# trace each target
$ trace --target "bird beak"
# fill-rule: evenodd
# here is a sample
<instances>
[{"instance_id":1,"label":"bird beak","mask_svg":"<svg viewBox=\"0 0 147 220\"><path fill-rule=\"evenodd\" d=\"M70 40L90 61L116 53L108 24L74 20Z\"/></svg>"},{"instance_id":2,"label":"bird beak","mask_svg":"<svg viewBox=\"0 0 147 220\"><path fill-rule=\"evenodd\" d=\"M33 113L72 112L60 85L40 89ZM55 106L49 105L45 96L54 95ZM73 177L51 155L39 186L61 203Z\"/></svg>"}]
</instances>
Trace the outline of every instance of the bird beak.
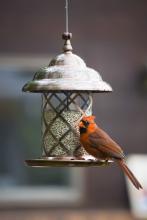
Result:
<instances>
[{"instance_id":1,"label":"bird beak","mask_svg":"<svg viewBox=\"0 0 147 220\"><path fill-rule=\"evenodd\" d=\"M82 121L80 121L79 126L80 127L84 127L85 129L85 127Z\"/></svg>"}]
</instances>

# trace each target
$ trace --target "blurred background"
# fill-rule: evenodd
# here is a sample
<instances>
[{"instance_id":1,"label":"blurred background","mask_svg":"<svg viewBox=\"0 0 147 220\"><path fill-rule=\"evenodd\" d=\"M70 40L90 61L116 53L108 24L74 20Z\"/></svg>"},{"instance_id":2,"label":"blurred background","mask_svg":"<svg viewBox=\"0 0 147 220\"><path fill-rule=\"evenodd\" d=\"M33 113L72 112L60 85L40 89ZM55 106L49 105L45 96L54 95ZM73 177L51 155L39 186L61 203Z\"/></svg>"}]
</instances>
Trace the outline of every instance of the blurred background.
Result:
<instances>
[{"instance_id":1,"label":"blurred background","mask_svg":"<svg viewBox=\"0 0 147 220\"><path fill-rule=\"evenodd\" d=\"M130 206L127 188L124 176L114 164L105 168L55 168L49 169L29 168L24 165L24 159L39 157L41 153L41 97L37 94L22 94L21 87L32 78L37 69L49 63L50 59L62 51L63 42L60 35L65 31L65 0L15 0L11 1L5 0L0 0L0 151L0 219L6 220L21 219L43 219L59 220L104 219L134 219L130 213ZM93 111L97 118L97 123L113 137L123 148L126 154L147 154L147 51L147 0L141 0L74 0L70 0L70 11L69 18L70 30L73 34L72 45L76 54L82 57L89 66L99 71L104 79L112 85L114 92L110 94L97 94L94 98Z\"/></svg>"}]
</instances>

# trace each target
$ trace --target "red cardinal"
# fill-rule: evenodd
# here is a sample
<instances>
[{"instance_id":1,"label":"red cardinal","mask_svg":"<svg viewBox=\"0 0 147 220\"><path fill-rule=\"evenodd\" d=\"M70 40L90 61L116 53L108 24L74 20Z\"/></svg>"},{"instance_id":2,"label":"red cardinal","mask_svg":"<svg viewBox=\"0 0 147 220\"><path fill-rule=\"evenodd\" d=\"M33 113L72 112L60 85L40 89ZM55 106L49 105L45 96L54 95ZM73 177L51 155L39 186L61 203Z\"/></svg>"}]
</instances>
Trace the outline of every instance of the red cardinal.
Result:
<instances>
[{"instance_id":1,"label":"red cardinal","mask_svg":"<svg viewBox=\"0 0 147 220\"><path fill-rule=\"evenodd\" d=\"M79 124L80 136L80 141L83 146L88 153L96 158L98 158L106 160L115 160L119 165L131 181L135 187L139 190L140 188L142 189L141 185L134 175L127 166L124 159L125 157L123 151L119 145L114 141L113 141L109 135L96 125L95 120L94 122L95 116L84 116L80 122Z\"/></svg>"}]
</instances>

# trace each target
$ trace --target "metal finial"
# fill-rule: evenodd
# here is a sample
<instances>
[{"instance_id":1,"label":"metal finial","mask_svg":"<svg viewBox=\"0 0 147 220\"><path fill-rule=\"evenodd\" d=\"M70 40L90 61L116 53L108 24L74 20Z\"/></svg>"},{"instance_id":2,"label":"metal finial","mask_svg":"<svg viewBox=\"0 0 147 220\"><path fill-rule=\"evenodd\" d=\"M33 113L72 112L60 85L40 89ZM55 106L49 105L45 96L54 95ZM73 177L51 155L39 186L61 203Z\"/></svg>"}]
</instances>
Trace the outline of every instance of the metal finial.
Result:
<instances>
[{"instance_id":1,"label":"metal finial","mask_svg":"<svg viewBox=\"0 0 147 220\"><path fill-rule=\"evenodd\" d=\"M63 49L64 52L72 52L73 48L72 49L71 41L70 41L72 37L72 33L66 32L62 35L62 39L65 40L64 46Z\"/></svg>"}]
</instances>

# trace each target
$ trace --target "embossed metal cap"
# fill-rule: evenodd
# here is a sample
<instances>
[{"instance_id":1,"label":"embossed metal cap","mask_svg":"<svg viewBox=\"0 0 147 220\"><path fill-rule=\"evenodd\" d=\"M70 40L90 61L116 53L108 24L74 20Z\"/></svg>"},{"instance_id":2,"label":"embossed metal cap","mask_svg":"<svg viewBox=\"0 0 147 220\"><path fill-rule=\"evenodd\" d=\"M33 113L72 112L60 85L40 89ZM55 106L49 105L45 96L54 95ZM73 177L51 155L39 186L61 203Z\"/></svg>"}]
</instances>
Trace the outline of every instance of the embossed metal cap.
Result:
<instances>
[{"instance_id":1,"label":"embossed metal cap","mask_svg":"<svg viewBox=\"0 0 147 220\"><path fill-rule=\"evenodd\" d=\"M72 53L72 47L70 41L70 40L72 36L70 33L64 33L62 38L66 41L65 42L63 49L64 53L52 59L48 67L44 67L39 70L35 75L32 81L31 81L26 84L25 85L22 90L25 92L40 92L57 91L55 92L62 91L80 91L103 92L111 92L112 90L111 86L107 83L103 81L101 76L98 72L91 68L87 67L84 61L78 56Z\"/></svg>"}]
</instances>

